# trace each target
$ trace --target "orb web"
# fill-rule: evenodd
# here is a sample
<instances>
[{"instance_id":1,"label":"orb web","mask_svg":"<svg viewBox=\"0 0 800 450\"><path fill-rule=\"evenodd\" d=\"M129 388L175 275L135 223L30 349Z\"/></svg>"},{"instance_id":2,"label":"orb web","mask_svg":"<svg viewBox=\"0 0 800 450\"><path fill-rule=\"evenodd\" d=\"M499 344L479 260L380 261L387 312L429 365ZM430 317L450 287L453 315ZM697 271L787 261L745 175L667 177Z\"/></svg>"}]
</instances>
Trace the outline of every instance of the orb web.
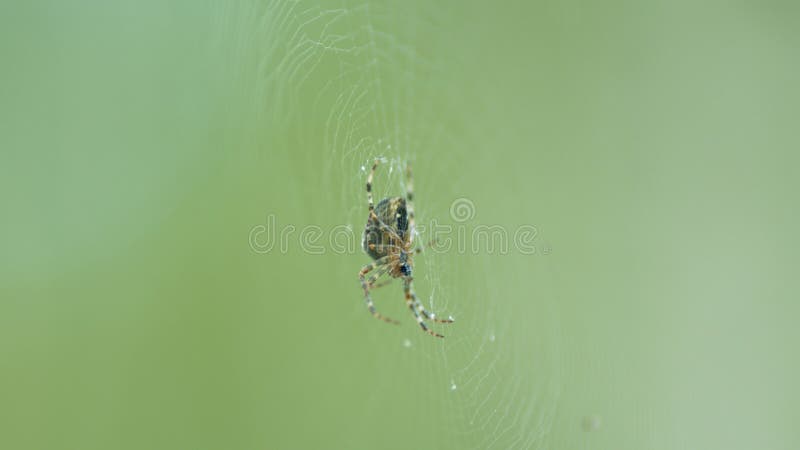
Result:
<instances>
[{"instance_id":1,"label":"orb web","mask_svg":"<svg viewBox=\"0 0 800 450\"><path fill-rule=\"evenodd\" d=\"M339 222L358 232L365 221L365 178L373 160L382 161L373 186L376 200L404 192L406 163L414 166L416 216L421 226L433 217L446 221L451 202L459 197L451 186L458 177L458 149L473 146L476 138L468 111L459 111L453 100L470 99L465 87L453 86L448 75L454 55L446 49L455 45L447 30L454 27L446 8L427 1L424 7L367 3L333 2L326 4L284 0L225 7L219 14L222 29L239 37L239 50L259 62L247 76L242 76L242 92L251 94L258 121L270 124L272 146L291 141L299 171L315 171L314 200L342 213ZM414 383L416 395L425 400L434 422L414 425L435 428L440 448L538 448L547 445L559 395L558 326L545 288L532 290L520 299L519 281L530 275L517 255L463 255L431 251L417 257L415 272L416 291L426 308L442 316L453 315L457 326L432 325L447 337L440 341L418 331L405 316L403 334L395 352L385 352L386 362L405 352L404 361L420 370ZM364 306L354 294L349 320L365 320ZM360 252L347 259L354 264L341 270L348 277L366 260ZM377 414L385 401L368 401L366 414ZM417 238L423 244L428 237L421 230ZM248 59L247 55L230 55L232 59ZM546 274L536 280L547 282Z\"/></svg>"}]
</instances>

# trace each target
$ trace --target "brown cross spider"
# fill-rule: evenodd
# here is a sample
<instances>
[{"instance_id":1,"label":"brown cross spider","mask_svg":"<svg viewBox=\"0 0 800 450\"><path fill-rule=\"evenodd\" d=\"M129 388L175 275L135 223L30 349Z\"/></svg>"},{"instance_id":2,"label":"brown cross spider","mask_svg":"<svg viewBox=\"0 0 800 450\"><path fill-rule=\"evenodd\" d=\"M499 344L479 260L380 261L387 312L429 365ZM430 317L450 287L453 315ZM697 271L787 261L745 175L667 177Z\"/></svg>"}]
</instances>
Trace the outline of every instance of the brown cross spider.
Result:
<instances>
[{"instance_id":1,"label":"brown cross spider","mask_svg":"<svg viewBox=\"0 0 800 450\"><path fill-rule=\"evenodd\" d=\"M421 254L421 248L412 249L415 231L415 219L413 205L412 175L410 166L407 166L406 174L407 178L406 197L389 197L380 201L376 207L373 203L372 181L380 160L376 159L367 178L366 187L369 215L364 232L362 245L365 251L374 261L360 269L359 277L364 293L367 307L373 316L383 321L397 324L396 320L386 317L376 311L369 291L385 285L397 278L402 278L406 304L424 332L436 337L445 337L428 328L420 314L427 320L439 323L452 323L454 318L440 319L434 314L427 311L418 300L412 288L412 271L413 263L412 254ZM376 285L376 281L384 274L388 274L391 278L384 282ZM366 280L365 275L374 270L376 272Z\"/></svg>"}]
</instances>

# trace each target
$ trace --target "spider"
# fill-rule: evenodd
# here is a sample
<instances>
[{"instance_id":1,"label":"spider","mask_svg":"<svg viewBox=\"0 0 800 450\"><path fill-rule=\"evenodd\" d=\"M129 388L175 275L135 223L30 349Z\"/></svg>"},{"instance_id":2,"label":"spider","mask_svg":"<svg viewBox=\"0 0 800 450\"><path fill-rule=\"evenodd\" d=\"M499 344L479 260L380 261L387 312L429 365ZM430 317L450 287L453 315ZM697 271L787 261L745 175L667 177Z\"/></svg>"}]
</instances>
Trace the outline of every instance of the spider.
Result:
<instances>
[{"instance_id":1,"label":"spider","mask_svg":"<svg viewBox=\"0 0 800 450\"><path fill-rule=\"evenodd\" d=\"M424 320L430 320L437 323L450 323L455 320L451 317L447 319L440 319L434 314L427 311L417 299L412 286L412 274L413 262L412 255L421 253L421 248L412 249L415 230L415 219L413 205L412 174L410 166L406 167L407 184L405 197L389 197L380 201L376 207L373 203L372 181L380 160L376 159L367 178L366 188L369 214L363 237L363 249L374 261L364 266L358 274L364 294L367 308L374 317L389 323L400 323L381 314L375 308L369 291L385 285L397 278L402 278L406 304L423 331L435 337L445 337L428 328ZM386 273L392 278L376 285L376 281ZM367 279L366 275L374 269L375 273Z\"/></svg>"}]
</instances>

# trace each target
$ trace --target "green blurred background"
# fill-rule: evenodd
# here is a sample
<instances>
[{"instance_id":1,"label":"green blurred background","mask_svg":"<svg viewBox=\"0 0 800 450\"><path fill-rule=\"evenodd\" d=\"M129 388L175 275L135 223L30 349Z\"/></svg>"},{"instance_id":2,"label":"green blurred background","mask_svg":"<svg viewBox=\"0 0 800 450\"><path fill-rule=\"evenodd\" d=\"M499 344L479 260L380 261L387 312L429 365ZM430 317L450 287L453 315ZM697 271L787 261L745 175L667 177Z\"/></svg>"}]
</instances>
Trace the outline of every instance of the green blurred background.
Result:
<instances>
[{"instance_id":1,"label":"green blurred background","mask_svg":"<svg viewBox=\"0 0 800 450\"><path fill-rule=\"evenodd\" d=\"M557 449L794 449L800 446L798 331L798 152L800 12L796 2L359 2L7 2L0 11L0 449L374 449L552 448ZM363 167L376 157L387 158L376 178L377 196L398 195L405 185L399 171L405 162L414 163L418 218L473 230L480 226L535 227L534 253L488 251L430 251L416 259L417 292L431 310L457 317L454 325L434 327L448 337L437 340L418 331L396 283L374 294L380 310L403 321L395 327L378 322L366 313L356 273L368 258L356 249L366 215ZM475 216L461 222L449 211L454 202L467 200ZM329 238L335 231L357 250L340 252ZM295 229L267 252L269 232ZM322 239L300 233L319 226Z\"/></svg>"}]
</instances>

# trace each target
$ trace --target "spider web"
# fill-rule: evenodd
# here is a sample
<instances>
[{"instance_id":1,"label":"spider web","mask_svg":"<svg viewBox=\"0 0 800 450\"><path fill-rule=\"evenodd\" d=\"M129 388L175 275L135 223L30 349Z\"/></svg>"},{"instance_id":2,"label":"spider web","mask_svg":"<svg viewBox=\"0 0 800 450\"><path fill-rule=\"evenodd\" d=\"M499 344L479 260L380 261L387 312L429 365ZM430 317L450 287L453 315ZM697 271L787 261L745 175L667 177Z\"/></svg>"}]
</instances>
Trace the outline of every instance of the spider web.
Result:
<instances>
[{"instance_id":1,"label":"spider web","mask_svg":"<svg viewBox=\"0 0 800 450\"><path fill-rule=\"evenodd\" d=\"M223 29L239 33L241 51L255 53L260 61L256 78L242 81L242 95L252 94L259 121L271 124L272 145L306 149L288 156L297 161L298 176L311 168L318 177L303 201L311 210L323 208L342 212L333 222L346 224L357 235L366 217L364 184L371 160L382 159L374 184L375 200L403 193L405 186L404 165L412 162L415 172L415 206L419 224L425 226L432 217L447 223L449 206L457 198L470 195L469 187L476 184L459 174L460 159L490 146L491 135L478 133L461 105L487 100L468 94L470 87L451 83L453 66L460 56L449 51L456 44L446 33L455 28L443 6L425 1L419 5L331 2L327 4L279 0L227 9L219 14ZM426 308L442 316L453 315L458 322L451 326L434 324L434 329L448 336L440 341L417 330L402 307L387 306L400 295L397 285L374 293L380 310L403 320L403 326L394 331L381 328L371 338L378 343L393 339L394 348L375 354L377 366L396 367L399 361L414 377L410 391L397 391L398 380L385 381L382 392L365 403L363 417L377 416L396 396L415 395L425 399L426 410L409 429L426 428L439 448L539 448L548 444L559 394L558 330L547 286L552 275L547 265L517 256L430 251L416 258L415 281L417 293ZM348 277L367 260L360 251L346 257L338 276ZM365 321L364 305L354 294L346 320ZM247 59L247 55L231 55L232 60ZM423 243L428 239L423 232L416 238Z\"/></svg>"}]
</instances>

